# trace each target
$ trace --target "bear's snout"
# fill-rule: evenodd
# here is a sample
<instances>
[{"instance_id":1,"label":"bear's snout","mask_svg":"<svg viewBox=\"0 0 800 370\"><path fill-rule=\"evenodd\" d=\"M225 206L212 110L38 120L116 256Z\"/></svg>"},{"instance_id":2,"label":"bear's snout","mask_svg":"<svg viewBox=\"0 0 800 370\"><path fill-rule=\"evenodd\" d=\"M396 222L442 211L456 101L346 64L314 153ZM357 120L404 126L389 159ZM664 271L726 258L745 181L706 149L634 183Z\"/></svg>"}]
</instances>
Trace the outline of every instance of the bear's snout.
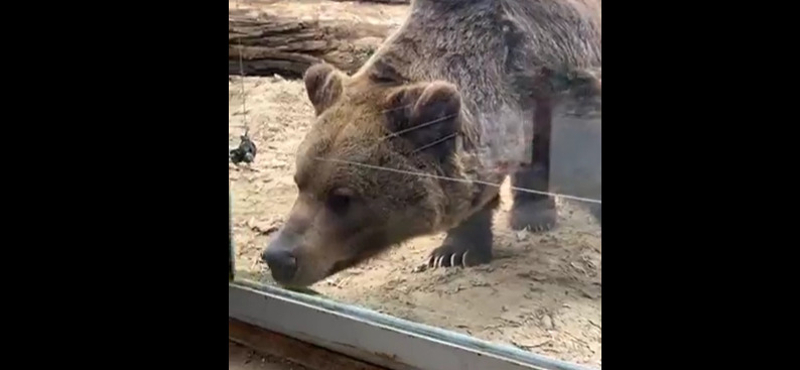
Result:
<instances>
[{"instance_id":1,"label":"bear's snout","mask_svg":"<svg viewBox=\"0 0 800 370\"><path fill-rule=\"evenodd\" d=\"M288 243L286 233L281 232L268 246L262 255L262 259L268 266L274 279L281 284L286 284L291 282L294 278L297 271L297 259Z\"/></svg>"}]
</instances>

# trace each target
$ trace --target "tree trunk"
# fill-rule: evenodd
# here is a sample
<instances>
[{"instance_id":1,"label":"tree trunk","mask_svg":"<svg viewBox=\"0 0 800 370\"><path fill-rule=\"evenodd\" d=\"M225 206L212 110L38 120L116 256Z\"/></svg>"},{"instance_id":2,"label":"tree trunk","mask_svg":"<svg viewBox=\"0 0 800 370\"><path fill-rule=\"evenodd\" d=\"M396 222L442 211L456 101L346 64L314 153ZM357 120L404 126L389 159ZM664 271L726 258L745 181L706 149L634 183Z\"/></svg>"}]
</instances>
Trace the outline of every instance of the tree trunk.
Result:
<instances>
[{"instance_id":1,"label":"tree trunk","mask_svg":"<svg viewBox=\"0 0 800 370\"><path fill-rule=\"evenodd\" d=\"M279 74L286 77L295 78L300 77L310 65L324 61L348 73L356 71L369 57L391 31L390 26L365 23L356 23L341 21L309 21L285 18L266 14L254 15L250 12L230 10L229 23L229 74L240 75L242 70L247 76Z\"/></svg>"}]
</instances>

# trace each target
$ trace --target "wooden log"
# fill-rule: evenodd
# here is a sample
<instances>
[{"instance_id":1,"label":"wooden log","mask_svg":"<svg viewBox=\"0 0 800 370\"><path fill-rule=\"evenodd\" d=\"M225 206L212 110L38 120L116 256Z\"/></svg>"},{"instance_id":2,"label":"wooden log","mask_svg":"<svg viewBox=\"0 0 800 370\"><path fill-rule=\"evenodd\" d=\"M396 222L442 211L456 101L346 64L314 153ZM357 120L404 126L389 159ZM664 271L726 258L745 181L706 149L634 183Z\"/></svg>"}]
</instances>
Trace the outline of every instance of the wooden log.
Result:
<instances>
[{"instance_id":1,"label":"wooden log","mask_svg":"<svg viewBox=\"0 0 800 370\"><path fill-rule=\"evenodd\" d=\"M276 73L289 78L299 78L310 65L324 61L348 73L355 72L369 57L391 31L390 26L370 23L354 23L350 21L314 21L293 19L250 11L238 11L231 9L229 19L229 74L240 75L242 71L246 75L272 75Z\"/></svg>"}]
</instances>

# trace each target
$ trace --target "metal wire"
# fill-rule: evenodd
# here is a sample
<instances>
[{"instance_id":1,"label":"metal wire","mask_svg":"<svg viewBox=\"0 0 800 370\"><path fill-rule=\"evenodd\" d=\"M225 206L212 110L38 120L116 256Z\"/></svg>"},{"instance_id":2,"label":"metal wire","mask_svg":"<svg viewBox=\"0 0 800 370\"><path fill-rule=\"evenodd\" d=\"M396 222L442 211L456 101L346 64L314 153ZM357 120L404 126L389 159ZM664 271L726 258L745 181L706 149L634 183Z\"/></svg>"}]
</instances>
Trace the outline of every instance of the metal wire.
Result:
<instances>
[{"instance_id":1,"label":"metal wire","mask_svg":"<svg viewBox=\"0 0 800 370\"><path fill-rule=\"evenodd\" d=\"M320 157L315 157L316 160L341 163L365 168L412 175L423 177L428 177L456 182L473 183L496 187L500 187L503 185L479 180L462 179L419 172L409 171L380 166L367 164L345 160ZM528 193L559 197L564 199L568 199L590 203L601 204L601 200L589 198L573 196L565 194L543 191L535 190L521 187L511 186L512 190Z\"/></svg>"}]
</instances>

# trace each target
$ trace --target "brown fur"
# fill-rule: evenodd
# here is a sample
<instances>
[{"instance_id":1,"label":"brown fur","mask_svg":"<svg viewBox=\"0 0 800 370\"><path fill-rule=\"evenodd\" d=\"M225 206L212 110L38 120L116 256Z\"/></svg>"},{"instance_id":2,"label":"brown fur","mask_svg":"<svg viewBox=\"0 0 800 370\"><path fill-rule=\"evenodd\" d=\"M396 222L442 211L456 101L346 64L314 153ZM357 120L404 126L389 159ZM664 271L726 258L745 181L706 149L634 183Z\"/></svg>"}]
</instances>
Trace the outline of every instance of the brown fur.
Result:
<instances>
[{"instance_id":1,"label":"brown fur","mask_svg":"<svg viewBox=\"0 0 800 370\"><path fill-rule=\"evenodd\" d=\"M532 122L541 68L558 71L600 66L600 21L599 0L415 0L405 23L352 78L325 64L310 67L304 78L308 94L317 114L316 122L298 150L295 179L300 193L285 226L267 250L289 250L298 265L293 276L278 282L290 285L308 285L362 261L398 243L417 236L451 230L482 209L494 207L499 189L478 184L474 180L499 183L510 173L491 169L491 159L505 156L524 164L526 153L504 154L498 150L519 145L520 135L506 133L510 122ZM455 178L460 181L445 180L439 177ZM420 176L398 171L426 174ZM387 172L376 167L395 169Z\"/></svg>"}]
</instances>

